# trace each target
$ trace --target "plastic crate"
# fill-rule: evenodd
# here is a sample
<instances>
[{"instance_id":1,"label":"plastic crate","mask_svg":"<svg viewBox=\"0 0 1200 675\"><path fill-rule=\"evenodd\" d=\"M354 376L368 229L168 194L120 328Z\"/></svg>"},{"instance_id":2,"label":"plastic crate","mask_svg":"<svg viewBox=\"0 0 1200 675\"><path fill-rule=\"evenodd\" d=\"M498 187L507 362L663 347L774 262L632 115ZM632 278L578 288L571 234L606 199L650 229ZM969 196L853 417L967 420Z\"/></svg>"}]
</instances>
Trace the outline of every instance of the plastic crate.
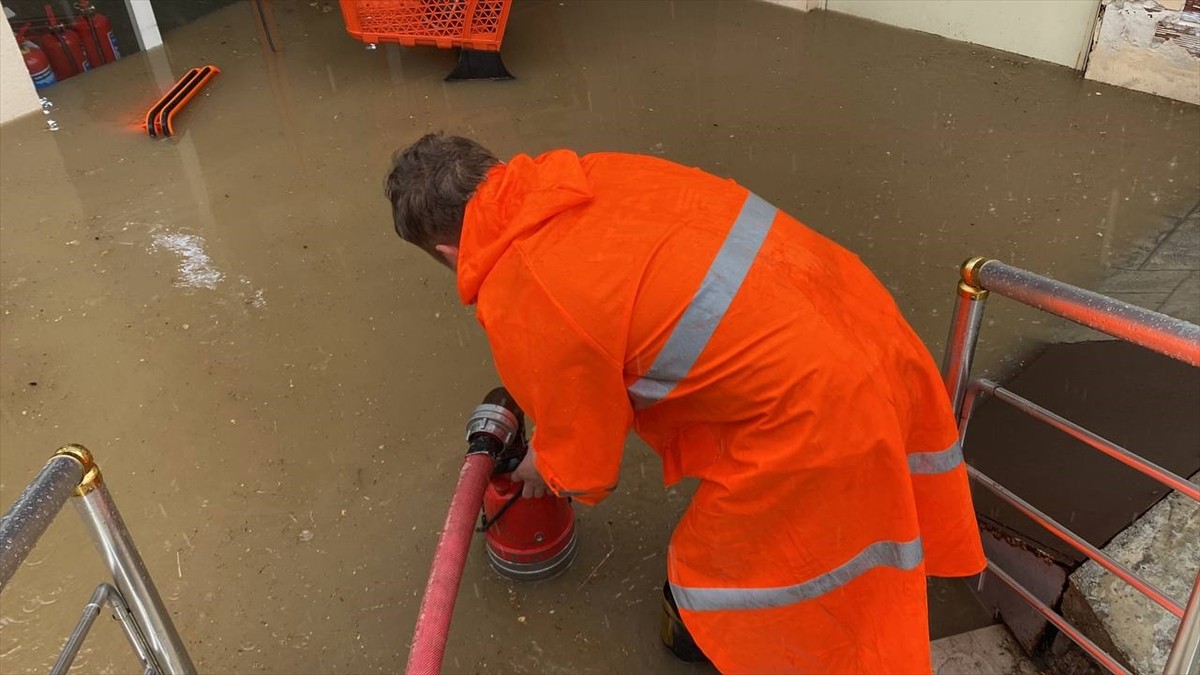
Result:
<instances>
[{"instance_id":1,"label":"plastic crate","mask_svg":"<svg viewBox=\"0 0 1200 675\"><path fill-rule=\"evenodd\" d=\"M347 31L352 37L365 43L395 43L406 46L432 46L443 49L458 48L485 51L499 51L511 4L511 0L339 0Z\"/></svg>"}]
</instances>

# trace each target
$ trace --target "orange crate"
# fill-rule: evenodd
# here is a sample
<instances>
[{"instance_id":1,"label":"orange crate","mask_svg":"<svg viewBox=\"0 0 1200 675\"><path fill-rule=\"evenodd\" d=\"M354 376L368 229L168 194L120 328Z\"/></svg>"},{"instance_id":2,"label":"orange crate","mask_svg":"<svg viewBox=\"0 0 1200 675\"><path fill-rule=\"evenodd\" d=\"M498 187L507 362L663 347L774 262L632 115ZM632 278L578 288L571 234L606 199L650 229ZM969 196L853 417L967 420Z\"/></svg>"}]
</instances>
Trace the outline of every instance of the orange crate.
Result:
<instances>
[{"instance_id":1,"label":"orange crate","mask_svg":"<svg viewBox=\"0 0 1200 675\"><path fill-rule=\"evenodd\" d=\"M365 43L396 43L406 46L432 46L443 49L458 48L485 51L499 51L512 0L339 0L348 34Z\"/></svg>"}]
</instances>

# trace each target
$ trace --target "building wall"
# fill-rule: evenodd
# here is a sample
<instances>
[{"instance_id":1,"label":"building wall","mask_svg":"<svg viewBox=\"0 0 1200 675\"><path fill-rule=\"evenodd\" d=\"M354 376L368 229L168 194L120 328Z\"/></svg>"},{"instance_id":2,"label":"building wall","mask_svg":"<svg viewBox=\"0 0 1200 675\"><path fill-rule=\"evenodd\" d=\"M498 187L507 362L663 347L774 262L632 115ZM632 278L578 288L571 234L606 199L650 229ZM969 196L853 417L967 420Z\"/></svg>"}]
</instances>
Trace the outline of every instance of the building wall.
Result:
<instances>
[{"instance_id":1,"label":"building wall","mask_svg":"<svg viewBox=\"0 0 1200 675\"><path fill-rule=\"evenodd\" d=\"M1096 42L1086 72L1086 78L1200 105L1200 0L1162 0L1161 4L1152 0L1106 1Z\"/></svg>"},{"instance_id":2,"label":"building wall","mask_svg":"<svg viewBox=\"0 0 1200 675\"><path fill-rule=\"evenodd\" d=\"M20 50L14 38L11 27L7 21L0 21L4 25L0 29L0 124L40 109L39 98L29 76Z\"/></svg>"},{"instance_id":3,"label":"building wall","mask_svg":"<svg viewBox=\"0 0 1200 675\"><path fill-rule=\"evenodd\" d=\"M1100 4L1099 0L826 0L825 8L880 22L1008 51L1074 68L1082 68L1091 39Z\"/></svg>"}]
</instances>

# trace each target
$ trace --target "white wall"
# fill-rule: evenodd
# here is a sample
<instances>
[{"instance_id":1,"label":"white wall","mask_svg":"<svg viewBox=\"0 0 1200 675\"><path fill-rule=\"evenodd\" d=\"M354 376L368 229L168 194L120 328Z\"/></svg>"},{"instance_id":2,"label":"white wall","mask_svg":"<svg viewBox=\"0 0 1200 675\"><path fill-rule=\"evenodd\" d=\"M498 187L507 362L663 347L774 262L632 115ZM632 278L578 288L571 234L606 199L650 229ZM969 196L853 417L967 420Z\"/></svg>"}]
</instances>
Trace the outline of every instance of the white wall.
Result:
<instances>
[{"instance_id":1,"label":"white wall","mask_svg":"<svg viewBox=\"0 0 1200 675\"><path fill-rule=\"evenodd\" d=\"M826 8L868 19L1012 52L1074 68L1082 68L1099 11L1100 0L826 0Z\"/></svg>"},{"instance_id":2,"label":"white wall","mask_svg":"<svg viewBox=\"0 0 1200 675\"><path fill-rule=\"evenodd\" d=\"M34 87L8 21L0 18L0 58L0 123L6 122L12 119L36 111L40 109L39 97Z\"/></svg>"}]
</instances>

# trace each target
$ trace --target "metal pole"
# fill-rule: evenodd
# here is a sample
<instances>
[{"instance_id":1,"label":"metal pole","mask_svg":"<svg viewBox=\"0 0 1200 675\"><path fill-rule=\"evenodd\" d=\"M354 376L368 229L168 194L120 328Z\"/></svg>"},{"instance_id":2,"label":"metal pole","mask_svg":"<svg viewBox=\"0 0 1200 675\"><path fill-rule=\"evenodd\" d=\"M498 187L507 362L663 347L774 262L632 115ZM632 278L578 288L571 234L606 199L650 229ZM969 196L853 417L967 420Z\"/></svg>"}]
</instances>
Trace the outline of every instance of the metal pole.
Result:
<instances>
[{"instance_id":1,"label":"metal pole","mask_svg":"<svg viewBox=\"0 0 1200 675\"><path fill-rule=\"evenodd\" d=\"M196 673L195 668L162 601L110 494L104 485L98 468L94 468L79 486L81 496L76 502L76 506L113 576L116 587L128 605L131 613L145 638L155 663L161 671L170 675Z\"/></svg>"},{"instance_id":2,"label":"metal pole","mask_svg":"<svg viewBox=\"0 0 1200 675\"><path fill-rule=\"evenodd\" d=\"M0 592L4 588L79 484L85 473L85 467L79 459L71 455L61 454L51 458L31 483L24 489L15 502L0 520Z\"/></svg>"},{"instance_id":3,"label":"metal pole","mask_svg":"<svg viewBox=\"0 0 1200 675\"><path fill-rule=\"evenodd\" d=\"M1010 587L1036 610L1089 654L1101 665L1113 673L1124 675L1133 675L1124 666L1101 648L1021 585L1013 578L989 561L987 565L987 571L994 575Z\"/></svg>"},{"instance_id":4,"label":"metal pole","mask_svg":"<svg viewBox=\"0 0 1200 675\"><path fill-rule=\"evenodd\" d=\"M51 669L51 675L65 675L71 667L91 628L106 602L111 604L115 616L121 624L122 629L142 664L144 672L157 673L142 636L133 622L128 608L115 587L106 583L101 583L96 589L62 651L57 661Z\"/></svg>"},{"instance_id":5,"label":"metal pole","mask_svg":"<svg viewBox=\"0 0 1200 675\"><path fill-rule=\"evenodd\" d=\"M1165 665L1164 675L1195 675L1200 672L1200 576L1198 574L1177 633L1176 638Z\"/></svg>"},{"instance_id":6,"label":"metal pole","mask_svg":"<svg viewBox=\"0 0 1200 675\"><path fill-rule=\"evenodd\" d=\"M963 279L971 285L989 290L1034 307L1150 349L1194 366L1200 366L1200 326L1124 302L993 260L986 260L970 269L970 277Z\"/></svg>"},{"instance_id":7,"label":"metal pole","mask_svg":"<svg viewBox=\"0 0 1200 675\"><path fill-rule=\"evenodd\" d=\"M960 441L965 441L966 436L970 421L975 408L983 397L990 395L990 391L981 384L984 380L974 380L969 382L965 394L961 409L958 415L958 423L959 437Z\"/></svg>"},{"instance_id":8,"label":"metal pole","mask_svg":"<svg viewBox=\"0 0 1200 675\"><path fill-rule=\"evenodd\" d=\"M1131 570L1046 514L1033 506L983 473L968 464L967 469L969 476L982 484L1008 503L1033 520L1048 531L1071 544L1078 550L1175 616L1183 618L1185 609L1159 589L1138 576Z\"/></svg>"},{"instance_id":9,"label":"metal pole","mask_svg":"<svg viewBox=\"0 0 1200 675\"><path fill-rule=\"evenodd\" d=\"M1172 489L1176 490L1194 500L1200 501L1200 487L1188 480L1139 456L1132 452L1020 396L989 380L980 380L980 385L991 392L996 398L1039 420L1058 429Z\"/></svg>"},{"instance_id":10,"label":"metal pole","mask_svg":"<svg viewBox=\"0 0 1200 675\"><path fill-rule=\"evenodd\" d=\"M986 261L981 258L973 258L962 265L962 280L958 285L955 308L942 366L942 375L956 418L961 414L963 401L968 383L988 292L980 287L971 283L974 268Z\"/></svg>"}]
</instances>

